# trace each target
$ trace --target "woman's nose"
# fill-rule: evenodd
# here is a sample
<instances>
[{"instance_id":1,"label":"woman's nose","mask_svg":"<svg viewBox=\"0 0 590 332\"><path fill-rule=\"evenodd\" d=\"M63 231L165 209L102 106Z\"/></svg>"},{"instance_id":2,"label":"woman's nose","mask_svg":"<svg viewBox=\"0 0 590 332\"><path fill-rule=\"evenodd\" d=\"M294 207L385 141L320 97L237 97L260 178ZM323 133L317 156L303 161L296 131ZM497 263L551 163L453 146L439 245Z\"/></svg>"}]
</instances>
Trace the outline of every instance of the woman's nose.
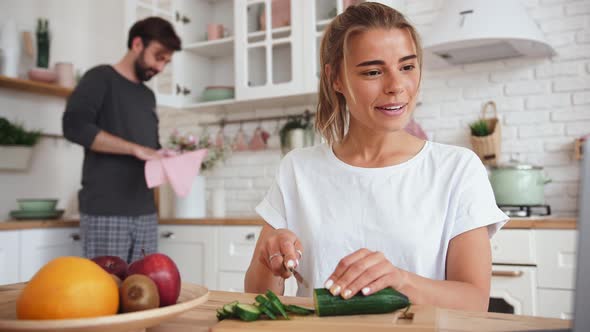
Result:
<instances>
[{"instance_id":1,"label":"woman's nose","mask_svg":"<svg viewBox=\"0 0 590 332\"><path fill-rule=\"evenodd\" d=\"M397 78L395 74L388 74L390 75L386 75L385 80L384 90L385 94L392 95L397 95L403 92L404 90L403 85L399 77L398 76Z\"/></svg>"}]
</instances>

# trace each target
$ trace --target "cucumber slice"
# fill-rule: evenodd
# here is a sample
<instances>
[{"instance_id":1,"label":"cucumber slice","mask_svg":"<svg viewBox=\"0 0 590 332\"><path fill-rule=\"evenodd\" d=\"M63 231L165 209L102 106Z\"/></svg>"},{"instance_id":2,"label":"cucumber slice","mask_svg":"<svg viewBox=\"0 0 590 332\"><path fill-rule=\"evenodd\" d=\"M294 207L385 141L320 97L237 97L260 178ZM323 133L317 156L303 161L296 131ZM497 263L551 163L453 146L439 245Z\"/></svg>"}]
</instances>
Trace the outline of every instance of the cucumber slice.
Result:
<instances>
[{"instance_id":1,"label":"cucumber slice","mask_svg":"<svg viewBox=\"0 0 590 332\"><path fill-rule=\"evenodd\" d=\"M232 317L228 315L224 310L220 308L221 309L217 309L216 314L217 318L219 321L223 320L227 318L228 318Z\"/></svg>"},{"instance_id":2,"label":"cucumber slice","mask_svg":"<svg viewBox=\"0 0 590 332\"><path fill-rule=\"evenodd\" d=\"M232 302L223 306L223 310L226 314L228 317L225 318L232 317L237 317L235 313L235 307L240 303L237 301L233 301L235 302Z\"/></svg>"},{"instance_id":3,"label":"cucumber slice","mask_svg":"<svg viewBox=\"0 0 590 332\"><path fill-rule=\"evenodd\" d=\"M272 311L271 309L267 308L265 304L262 304L259 303L255 304L261 312L267 316L272 320L276 320L276 316Z\"/></svg>"},{"instance_id":4,"label":"cucumber slice","mask_svg":"<svg viewBox=\"0 0 590 332\"><path fill-rule=\"evenodd\" d=\"M267 290L266 295L271 303L280 313L285 319L289 319L284 306L276 294L270 290Z\"/></svg>"},{"instance_id":5,"label":"cucumber slice","mask_svg":"<svg viewBox=\"0 0 590 332\"><path fill-rule=\"evenodd\" d=\"M246 321L252 321L256 320L260 317L261 313L261 311L256 306L249 304L244 304L240 303L235 306L235 311L237 315L241 320Z\"/></svg>"},{"instance_id":6,"label":"cucumber slice","mask_svg":"<svg viewBox=\"0 0 590 332\"><path fill-rule=\"evenodd\" d=\"M309 315L314 313L315 311L311 309L306 308L295 305L288 305L288 303L285 307L286 311L294 314L301 315Z\"/></svg>"},{"instance_id":7,"label":"cucumber slice","mask_svg":"<svg viewBox=\"0 0 590 332\"><path fill-rule=\"evenodd\" d=\"M318 316L351 315L388 313L406 307L410 305L409 299L403 294L391 288L386 288L369 296L365 296L360 293L346 300L339 296L333 296L326 288L318 288L314 290L314 301L316 312Z\"/></svg>"}]
</instances>

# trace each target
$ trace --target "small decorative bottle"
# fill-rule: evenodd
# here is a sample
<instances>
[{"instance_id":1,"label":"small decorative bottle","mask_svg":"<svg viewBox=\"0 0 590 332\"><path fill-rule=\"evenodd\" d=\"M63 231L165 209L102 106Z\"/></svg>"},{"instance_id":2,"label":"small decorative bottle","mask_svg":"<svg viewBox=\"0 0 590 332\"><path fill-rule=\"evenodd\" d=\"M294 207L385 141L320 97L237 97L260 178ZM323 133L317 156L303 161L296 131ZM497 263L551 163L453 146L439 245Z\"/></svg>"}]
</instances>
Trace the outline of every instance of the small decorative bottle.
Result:
<instances>
[{"instance_id":1,"label":"small decorative bottle","mask_svg":"<svg viewBox=\"0 0 590 332\"><path fill-rule=\"evenodd\" d=\"M40 18L38 20L36 33L37 41L37 67L44 68L48 68L49 64L49 58L50 40L48 24L48 20Z\"/></svg>"}]
</instances>

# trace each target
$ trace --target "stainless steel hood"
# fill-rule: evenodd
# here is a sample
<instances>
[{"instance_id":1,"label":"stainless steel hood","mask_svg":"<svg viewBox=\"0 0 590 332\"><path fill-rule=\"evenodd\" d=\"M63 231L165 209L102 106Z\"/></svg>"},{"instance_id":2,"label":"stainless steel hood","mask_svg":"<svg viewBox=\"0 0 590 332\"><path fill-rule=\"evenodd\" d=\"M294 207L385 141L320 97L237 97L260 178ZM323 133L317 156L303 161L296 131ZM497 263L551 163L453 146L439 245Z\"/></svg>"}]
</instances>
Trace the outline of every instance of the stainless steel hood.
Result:
<instances>
[{"instance_id":1,"label":"stainless steel hood","mask_svg":"<svg viewBox=\"0 0 590 332\"><path fill-rule=\"evenodd\" d=\"M423 35L424 54L424 63L426 67L433 68L501 59L522 56L550 56L556 53L546 41L542 33L519 0L446 0L443 9L433 22L432 28Z\"/></svg>"}]
</instances>

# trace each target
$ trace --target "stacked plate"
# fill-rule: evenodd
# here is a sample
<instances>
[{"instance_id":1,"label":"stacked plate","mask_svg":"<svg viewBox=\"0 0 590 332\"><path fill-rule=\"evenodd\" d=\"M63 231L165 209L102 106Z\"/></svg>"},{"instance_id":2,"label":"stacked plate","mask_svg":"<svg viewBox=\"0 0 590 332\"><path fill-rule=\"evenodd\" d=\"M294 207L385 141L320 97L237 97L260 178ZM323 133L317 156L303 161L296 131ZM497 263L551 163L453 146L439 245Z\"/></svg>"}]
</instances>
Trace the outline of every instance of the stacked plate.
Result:
<instances>
[{"instance_id":1,"label":"stacked plate","mask_svg":"<svg viewBox=\"0 0 590 332\"><path fill-rule=\"evenodd\" d=\"M17 201L20 209L11 211L10 216L15 219L21 220L32 219L55 219L61 217L64 211L64 210L55 210L58 200L59 199L18 199Z\"/></svg>"}]
</instances>

